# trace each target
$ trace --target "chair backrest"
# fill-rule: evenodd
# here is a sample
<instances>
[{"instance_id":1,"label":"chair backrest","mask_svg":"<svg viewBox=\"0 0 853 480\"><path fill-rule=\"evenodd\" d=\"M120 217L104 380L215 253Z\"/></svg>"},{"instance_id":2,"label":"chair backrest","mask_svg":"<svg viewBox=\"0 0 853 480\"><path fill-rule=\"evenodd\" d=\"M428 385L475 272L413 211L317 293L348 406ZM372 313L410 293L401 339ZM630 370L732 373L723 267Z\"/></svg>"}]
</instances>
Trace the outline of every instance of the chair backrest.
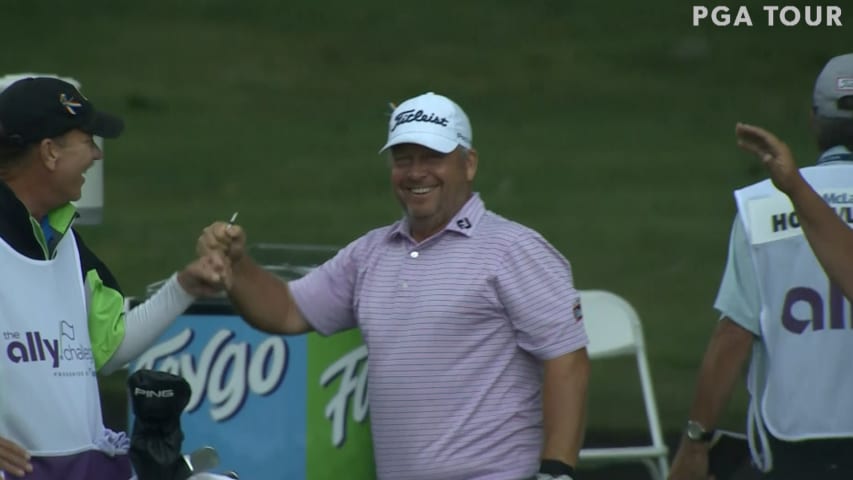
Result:
<instances>
[{"instance_id":1,"label":"chair backrest","mask_svg":"<svg viewBox=\"0 0 853 480\"><path fill-rule=\"evenodd\" d=\"M627 355L635 357L642 391L647 423L652 442L648 445L631 447L587 448L581 450L580 457L585 460L620 460L641 459L648 468L653 478L662 480L668 477L667 448L664 443L653 388L640 319L635 309L623 298L609 291L597 290L579 290L585 327L589 340L587 350L591 359Z\"/></svg>"},{"instance_id":2,"label":"chair backrest","mask_svg":"<svg viewBox=\"0 0 853 480\"><path fill-rule=\"evenodd\" d=\"M611 292L600 290L580 290L580 295L585 327L589 340L588 353L591 358L603 358L631 354L644 349L642 332L638 315L634 308L623 298Z\"/></svg>"}]
</instances>

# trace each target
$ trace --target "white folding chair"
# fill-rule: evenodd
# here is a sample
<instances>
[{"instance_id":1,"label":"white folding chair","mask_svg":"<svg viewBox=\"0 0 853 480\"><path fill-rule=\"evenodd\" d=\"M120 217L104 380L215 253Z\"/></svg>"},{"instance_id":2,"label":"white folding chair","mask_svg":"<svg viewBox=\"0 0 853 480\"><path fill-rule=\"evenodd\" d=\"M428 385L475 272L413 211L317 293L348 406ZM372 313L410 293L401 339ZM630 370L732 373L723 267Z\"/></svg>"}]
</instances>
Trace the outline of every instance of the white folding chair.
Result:
<instances>
[{"instance_id":1,"label":"white folding chair","mask_svg":"<svg viewBox=\"0 0 853 480\"><path fill-rule=\"evenodd\" d=\"M639 374L648 426L652 442L648 445L623 447L583 448L580 453L581 463L640 462L646 466L653 479L665 480L668 475L668 450L663 441L660 424L640 320L636 311L625 299L611 292L600 290L585 290L580 292L584 324L589 338L588 353L591 359L596 359L631 355L635 356Z\"/></svg>"}]
</instances>

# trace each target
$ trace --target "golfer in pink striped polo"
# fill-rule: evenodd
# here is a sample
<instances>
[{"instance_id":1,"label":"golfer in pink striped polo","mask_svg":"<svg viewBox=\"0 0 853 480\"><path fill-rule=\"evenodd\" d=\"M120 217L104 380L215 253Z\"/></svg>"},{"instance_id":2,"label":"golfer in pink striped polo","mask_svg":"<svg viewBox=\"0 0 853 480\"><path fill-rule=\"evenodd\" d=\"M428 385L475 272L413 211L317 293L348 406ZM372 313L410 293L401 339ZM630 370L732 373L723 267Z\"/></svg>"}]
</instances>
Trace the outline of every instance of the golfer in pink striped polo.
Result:
<instances>
[{"instance_id":1,"label":"golfer in pink striped polo","mask_svg":"<svg viewBox=\"0 0 853 480\"><path fill-rule=\"evenodd\" d=\"M369 399L378 478L396 480L469 480L572 479L583 432L588 374L587 339L569 262L538 233L487 210L472 186L478 163L467 116L457 104L444 96L428 93L401 103L391 115L387 142L381 152L389 152L392 186L405 214L399 222L373 230L349 244L333 258L300 279L285 284L244 254L245 234L241 228L217 222L206 229L199 241L199 250L227 249L234 265L230 297L241 314L252 326L271 333L295 334L315 330L324 335L359 327L368 348Z\"/></svg>"}]
</instances>

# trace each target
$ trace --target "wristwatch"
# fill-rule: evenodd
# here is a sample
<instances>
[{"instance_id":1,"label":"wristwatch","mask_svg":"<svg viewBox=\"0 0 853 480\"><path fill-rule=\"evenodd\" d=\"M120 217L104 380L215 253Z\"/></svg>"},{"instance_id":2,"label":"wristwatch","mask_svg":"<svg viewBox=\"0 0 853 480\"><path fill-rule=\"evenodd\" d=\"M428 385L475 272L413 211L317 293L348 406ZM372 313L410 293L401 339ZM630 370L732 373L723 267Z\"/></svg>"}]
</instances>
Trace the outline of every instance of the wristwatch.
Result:
<instances>
[{"instance_id":1,"label":"wristwatch","mask_svg":"<svg viewBox=\"0 0 853 480\"><path fill-rule=\"evenodd\" d=\"M706 430L702 424L696 421L688 420L685 432L687 437L687 438L693 441L704 442L710 442L712 439L714 434L714 430Z\"/></svg>"}]
</instances>

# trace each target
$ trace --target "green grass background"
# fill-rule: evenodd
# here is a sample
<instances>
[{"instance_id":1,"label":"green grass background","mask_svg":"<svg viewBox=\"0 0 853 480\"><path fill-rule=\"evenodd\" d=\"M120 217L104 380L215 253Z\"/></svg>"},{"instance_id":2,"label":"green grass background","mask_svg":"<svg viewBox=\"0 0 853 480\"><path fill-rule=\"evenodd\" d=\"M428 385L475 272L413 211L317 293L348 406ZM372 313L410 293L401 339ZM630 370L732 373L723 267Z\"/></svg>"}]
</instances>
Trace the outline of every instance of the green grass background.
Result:
<instances>
[{"instance_id":1,"label":"green grass background","mask_svg":"<svg viewBox=\"0 0 853 480\"><path fill-rule=\"evenodd\" d=\"M79 229L133 296L190 260L201 228L238 210L252 241L343 245L369 229L394 220L401 214L390 192L387 167L376 151L384 141L388 104L432 89L456 99L470 115L481 160L476 186L491 209L537 229L572 262L577 287L617 291L636 307L644 322L655 387L665 428L675 433L685 420L698 363L717 316L711 307L723 268L734 207L731 190L761 178L763 171L734 145L733 127L739 119L769 126L788 140L804 165L816 155L809 132L808 116L813 78L828 57L851 50L853 7L845 5L842 28L762 27L761 2L748 1L756 27L691 26L691 4L679 0L637 1L547 0L395 1L151 0L143 2L113 1L2 0L0 7L0 73L43 72L75 77L99 107L125 116L126 135L105 145L105 223ZM638 383L631 363L609 360L594 365L590 407L590 431L633 431L643 428ZM727 410L724 425L741 427L746 399L741 389ZM121 391L120 378L105 382L108 391Z\"/></svg>"}]
</instances>

